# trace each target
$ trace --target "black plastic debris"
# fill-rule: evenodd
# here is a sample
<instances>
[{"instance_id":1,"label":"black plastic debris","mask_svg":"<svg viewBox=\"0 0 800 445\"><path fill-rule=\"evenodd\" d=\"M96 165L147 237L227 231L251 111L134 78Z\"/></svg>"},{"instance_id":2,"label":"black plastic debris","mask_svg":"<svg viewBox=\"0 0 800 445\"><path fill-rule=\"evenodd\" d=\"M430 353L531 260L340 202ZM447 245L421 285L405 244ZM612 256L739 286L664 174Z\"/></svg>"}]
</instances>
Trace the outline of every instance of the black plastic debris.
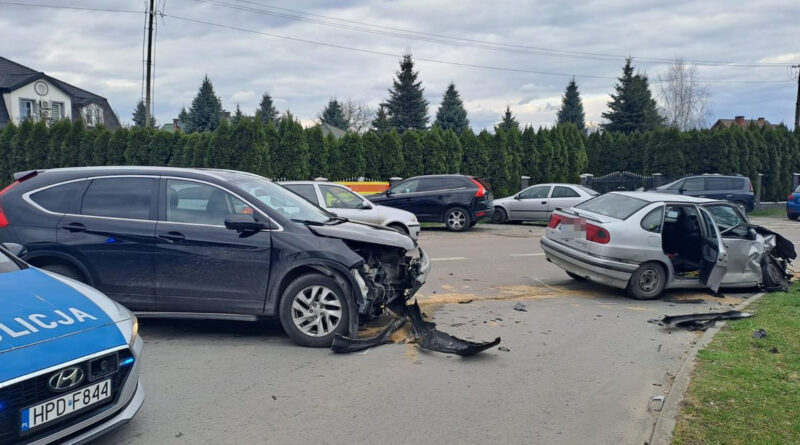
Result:
<instances>
[{"instance_id":1,"label":"black plastic debris","mask_svg":"<svg viewBox=\"0 0 800 445\"><path fill-rule=\"evenodd\" d=\"M726 311L724 312L718 312L698 313L682 315L666 316L660 319L654 319L648 320L648 322L658 324L662 326L681 328L694 331L698 330L703 331L714 325L717 321L726 320L738 319L751 317L754 314L750 313L737 311Z\"/></svg>"},{"instance_id":2,"label":"black plastic debris","mask_svg":"<svg viewBox=\"0 0 800 445\"><path fill-rule=\"evenodd\" d=\"M404 325L406 321L405 317L397 319L395 319L378 335L371 338L359 339L361 338L353 339L340 334L335 334L331 347L332 351L338 353L348 353L357 352L392 342L390 337L392 333Z\"/></svg>"},{"instance_id":3,"label":"black plastic debris","mask_svg":"<svg viewBox=\"0 0 800 445\"><path fill-rule=\"evenodd\" d=\"M426 321L423 318L422 313L416 300L410 305L408 305L398 299L390 303L390 309L400 316L407 316L411 322L412 330L420 347L431 350L446 353L451 353L463 356L468 356L476 354L499 344L501 340L500 336L490 342L479 343L460 339L437 330L435 323Z\"/></svg>"},{"instance_id":4,"label":"black plastic debris","mask_svg":"<svg viewBox=\"0 0 800 445\"><path fill-rule=\"evenodd\" d=\"M752 337L756 339L760 339L766 337L767 337L767 332L763 329L758 329L753 332Z\"/></svg>"},{"instance_id":5,"label":"black plastic debris","mask_svg":"<svg viewBox=\"0 0 800 445\"><path fill-rule=\"evenodd\" d=\"M704 300L699 298L691 299L683 299L669 298L665 298L661 300L668 303L683 304L701 304L707 302Z\"/></svg>"},{"instance_id":6,"label":"black plastic debris","mask_svg":"<svg viewBox=\"0 0 800 445\"><path fill-rule=\"evenodd\" d=\"M520 302L519 302L512 308L517 311L527 312L527 308L526 305Z\"/></svg>"}]
</instances>

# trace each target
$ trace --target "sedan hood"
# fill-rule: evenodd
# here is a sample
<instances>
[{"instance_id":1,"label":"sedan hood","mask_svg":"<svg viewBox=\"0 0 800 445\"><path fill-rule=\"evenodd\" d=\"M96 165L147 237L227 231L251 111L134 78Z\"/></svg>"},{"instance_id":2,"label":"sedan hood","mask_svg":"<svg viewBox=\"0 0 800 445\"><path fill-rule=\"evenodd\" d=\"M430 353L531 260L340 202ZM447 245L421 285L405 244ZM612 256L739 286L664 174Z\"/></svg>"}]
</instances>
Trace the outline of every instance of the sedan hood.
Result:
<instances>
[{"instance_id":1,"label":"sedan hood","mask_svg":"<svg viewBox=\"0 0 800 445\"><path fill-rule=\"evenodd\" d=\"M498 205L507 203L515 200L514 196L510 196L508 197L496 199L493 200L493 205Z\"/></svg>"},{"instance_id":2,"label":"sedan hood","mask_svg":"<svg viewBox=\"0 0 800 445\"><path fill-rule=\"evenodd\" d=\"M373 244L382 245L400 248L407 250L411 250L417 247L416 243L408 235L402 234L393 229L375 225L363 223L349 222L319 226L311 225L307 226L311 231L320 236Z\"/></svg>"},{"instance_id":3,"label":"sedan hood","mask_svg":"<svg viewBox=\"0 0 800 445\"><path fill-rule=\"evenodd\" d=\"M50 340L114 323L112 319L95 303L72 287L34 268L29 268L20 271L0 274L0 354L10 350Z\"/></svg>"}]
</instances>

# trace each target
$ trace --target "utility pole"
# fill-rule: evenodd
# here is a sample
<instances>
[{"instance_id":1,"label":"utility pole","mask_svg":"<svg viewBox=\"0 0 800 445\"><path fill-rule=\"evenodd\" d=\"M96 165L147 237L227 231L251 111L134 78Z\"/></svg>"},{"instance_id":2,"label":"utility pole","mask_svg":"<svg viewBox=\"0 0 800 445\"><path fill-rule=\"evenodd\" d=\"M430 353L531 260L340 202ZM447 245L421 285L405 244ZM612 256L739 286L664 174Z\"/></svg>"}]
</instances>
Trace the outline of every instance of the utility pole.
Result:
<instances>
[{"instance_id":1,"label":"utility pole","mask_svg":"<svg viewBox=\"0 0 800 445\"><path fill-rule=\"evenodd\" d=\"M797 74L798 86L796 104L794 124L794 132L800 132L800 64L797 65L792 65L792 68L798 69L798 76Z\"/></svg>"},{"instance_id":2,"label":"utility pole","mask_svg":"<svg viewBox=\"0 0 800 445\"><path fill-rule=\"evenodd\" d=\"M146 56L146 76L145 99L145 127L150 127L151 121L151 93L152 61L153 29L153 25L155 13L154 6L154 0L149 0L148 21L147 55Z\"/></svg>"}]
</instances>

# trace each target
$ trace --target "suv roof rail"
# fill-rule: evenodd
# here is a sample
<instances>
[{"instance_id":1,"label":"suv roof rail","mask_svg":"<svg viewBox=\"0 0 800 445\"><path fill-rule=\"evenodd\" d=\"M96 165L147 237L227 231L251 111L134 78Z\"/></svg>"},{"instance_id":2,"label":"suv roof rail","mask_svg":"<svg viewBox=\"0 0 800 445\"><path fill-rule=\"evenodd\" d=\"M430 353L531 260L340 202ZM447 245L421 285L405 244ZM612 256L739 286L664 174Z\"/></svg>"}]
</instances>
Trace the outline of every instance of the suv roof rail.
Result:
<instances>
[{"instance_id":1,"label":"suv roof rail","mask_svg":"<svg viewBox=\"0 0 800 445\"><path fill-rule=\"evenodd\" d=\"M33 177L37 175L44 170L28 170L30 171L17 172L13 174L13 178L17 181L22 182Z\"/></svg>"}]
</instances>

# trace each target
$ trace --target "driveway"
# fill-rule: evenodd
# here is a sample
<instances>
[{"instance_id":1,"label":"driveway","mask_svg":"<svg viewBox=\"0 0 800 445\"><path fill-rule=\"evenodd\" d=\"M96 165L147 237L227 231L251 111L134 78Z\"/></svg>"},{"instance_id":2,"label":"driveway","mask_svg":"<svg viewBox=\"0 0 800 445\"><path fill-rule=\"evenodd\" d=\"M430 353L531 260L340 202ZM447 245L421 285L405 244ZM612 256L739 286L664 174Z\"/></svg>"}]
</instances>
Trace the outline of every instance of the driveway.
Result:
<instances>
[{"instance_id":1,"label":"driveway","mask_svg":"<svg viewBox=\"0 0 800 445\"><path fill-rule=\"evenodd\" d=\"M421 350L412 344L393 344L350 355L334 355L330 351L300 348L290 343L276 322L253 323L201 321L142 320L140 332L145 340L143 375L148 397L142 411L130 424L98 441L103 444L186 443L487 443L642 443L649 438L654 418L648 407L650 397L665 393L697 334L683 331L668 332L645 321L662 315L727 308L747 297L750 293L726 293L723 299L699 292L667 292L671 300L702 299L701 303L687 304L665 301L635 302L616 290L570 280L564 272L546 262L539 246L542 226L480 224L471 232L456 234L434 229L424 229L420 242L433 259L433 272L419 293L423 309L443 330L468 339L488 340L500 335L504 351L496 348L469 359ZM772 219L765 225L775 225L794 242L800 239L799 226ZM527 306L527 313L512 309L518 301Z\"/></svg>"}]
</instances>

